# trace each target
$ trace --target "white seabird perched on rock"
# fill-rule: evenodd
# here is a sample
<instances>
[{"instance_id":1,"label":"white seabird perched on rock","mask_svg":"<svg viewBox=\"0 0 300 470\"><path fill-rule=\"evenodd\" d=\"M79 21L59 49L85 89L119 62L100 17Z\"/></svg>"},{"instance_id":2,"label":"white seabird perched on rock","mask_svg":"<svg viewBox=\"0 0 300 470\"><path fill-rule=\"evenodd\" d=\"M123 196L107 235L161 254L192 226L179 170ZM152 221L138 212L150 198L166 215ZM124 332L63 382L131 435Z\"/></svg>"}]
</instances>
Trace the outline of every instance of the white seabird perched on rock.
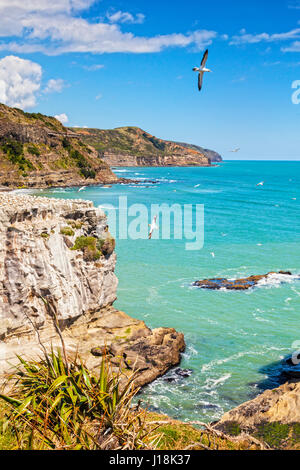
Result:
<instances>
[{"instance_id":1,"label":"white seabird perched on rock","mask_svg":"<svg viewBox=\"0 0 300 470\"><path fill-rule=\"evenodd\" d=\"M200 68L196 67L193 68L193 71L198 72L199 72L198 79L198 87L199 91L201 91L203 82L203 76L205 72L212 72L211 70L205 67L206 62L208 57L208 51L207 49L204 53L201 63Z\"/></svg>"}]
</instances>

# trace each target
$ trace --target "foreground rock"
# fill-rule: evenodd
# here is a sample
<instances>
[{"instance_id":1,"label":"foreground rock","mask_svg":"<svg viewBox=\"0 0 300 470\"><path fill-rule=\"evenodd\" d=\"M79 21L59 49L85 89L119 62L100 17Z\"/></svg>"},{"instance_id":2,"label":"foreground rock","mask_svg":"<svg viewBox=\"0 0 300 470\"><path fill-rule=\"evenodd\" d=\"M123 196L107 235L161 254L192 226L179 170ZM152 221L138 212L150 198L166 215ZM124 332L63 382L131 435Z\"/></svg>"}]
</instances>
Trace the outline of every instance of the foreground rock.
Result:
<instances>
[{"instance_id":1,"label":"foreground rock","mask_svg":"<svg viewBox=\"0 0 300 470\"><path fill-rule=\"evenodd\" d=\"M224 278L209 279L197 281L193 283L193 286L205 289L217 290L221 289L236 290L247 290L252 288L256 286L263 280L267 280L273 275L280 274L278 275L290 276L293 274L290 272L279 271L278 273L274 272L269 273L264 275L255 275L245 278L233 280L229 280Z\"/></svg>"},{"instance_id":2,"label":"foreground rock","mask_svg":"<svg viewBox=\"0 0 300 470\"><path fill-rule=\"evenodd\" d=\"M35 330L39 332L42 343L48 348L60 345L53 323L53 317L56 317L65 339L69 356L78 351L90 367L97 367L101 362L101 349L110 348L112 363L117 367L120 357L124 358L128 374L137 368L141 371L136 383L143 385L155 379L180 362L180 353L185 348L183 335L170 328L161 328L151 331L142 321L136 320L113 308L118 281L114 273L116 258L114 240L109 233L105 214L88 201L64 200L0 193L0 200L0 363L0 371L4 372L15 359L17 353L33 357L40 354L40 347Z\"/></svg>"},{"instance_id":3,"label":"foreground rock","mask_svg":"<svg viewBox=\"0 0 300 470\"><path fill-rule=\"evenodd\" d=\"M266 391L254 399L243 404L225 414L219 422L214 424L214 428L229 434L238 435L245 432L256 436L268 443L271 447L275 448L295 446L300 449L300 408L299 404L300 400L300 382L295 380L286 383L278 388Z\"/></svg>"}]
</instances>

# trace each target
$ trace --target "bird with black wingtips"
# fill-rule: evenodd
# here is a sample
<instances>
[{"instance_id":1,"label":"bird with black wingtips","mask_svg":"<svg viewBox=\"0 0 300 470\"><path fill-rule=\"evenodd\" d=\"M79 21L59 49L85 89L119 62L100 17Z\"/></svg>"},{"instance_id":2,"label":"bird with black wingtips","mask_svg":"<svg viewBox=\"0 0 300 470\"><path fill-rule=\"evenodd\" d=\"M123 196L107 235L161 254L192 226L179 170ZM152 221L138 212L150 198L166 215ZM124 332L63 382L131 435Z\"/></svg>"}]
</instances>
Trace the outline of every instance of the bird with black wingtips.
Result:
<instances>
[{"instance_id":1,"label":"bird with black wingtips","mask_svg":"<svg viewBox=\"0 0 300 470\"><path fill-rule=\"evenodd\" d=\"M208 48L204 53L201 63L200 68L198 67L194 67L193 70L194 72L198 72L198 87L199 91L201 91L203 83L203 77L205 72L212 72L211 70L205 67L207 61L208 55Z\"/></svg>"}]
</instances>

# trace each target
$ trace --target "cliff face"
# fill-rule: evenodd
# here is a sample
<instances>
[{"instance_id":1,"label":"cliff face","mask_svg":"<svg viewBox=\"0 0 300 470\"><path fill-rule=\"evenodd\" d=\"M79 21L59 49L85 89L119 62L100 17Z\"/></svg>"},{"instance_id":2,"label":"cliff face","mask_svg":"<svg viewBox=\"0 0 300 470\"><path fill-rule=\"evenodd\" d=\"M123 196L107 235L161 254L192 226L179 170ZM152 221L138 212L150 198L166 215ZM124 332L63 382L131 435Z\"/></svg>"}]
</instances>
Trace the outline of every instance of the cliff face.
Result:
<instances>
[{"instance_id":1,"label":"cliff face","mask_svg":"<svg viewBox=\"0 0 300 470\"><path fill-rule=\"evenodd\" d=\"M175 142L182 146L188 148L195 150L203 154L211 160L211 162L222 162L223 160L221 155L215 151L208 149L192 144L185 143L179 142Z\"/></svg>"},{"instance_id":2,"label":"cliff face","mask_svg":"<svg viewBox=\"0 0 300 470\"><path fill-rule=\"evenodd\" d=\"M93 148L83 143L78 135L71 132L54 118L34 113L26 113L21 110L13 108L0 104L0 186L15 187L38 187L79 185L118 181L116 177L105 162L100 158L98 152Z\"/></svg>"},{"instance_id":3,"label":"cliff face","mask_svg":"<svg viewBox=\"0 0 300 470\"><path fill-rule=\"evenodd\" d=\"M224 414L220 421L213 424L214 428L218 430L238 437L243 435L243 433L249 434L259 439L267 444L271 449L279 449L300 450L300 436L299 432L300 420L300 409L299 405L300 395L300 384L299 379L294 379L275 389L267 390L265 392L253 399Z\"/></svg>"},{"instance_id":4,"label":"cliff face","mask_svg":"<svg viewBox=\"0 0 300 470\"><path fill-rule=\"evenodd\" d=\"M211 162L208 156L196 149L190 148L174 142L167 141L157 138L137 127L124 127L111 130L89 129L72 129L72 131L77 133L85 143L94 146L99 152L104 161L111 166L210 166Z\"/></svg>"},{"instance_id":5,"label":"cliff face","mask_svg":"<svg viewBox=\"0 0 300 470\"><path fill-rule=\"evenodd\" d=\"M12 362L17 354L39 354L40 350L35 331L37 329L45 347L59 344L53 324L54 313L65 336L69 355L78 350L89 366L97 366L101 360L98 351L106 345L111 351L112 359L117 367L117 357L124 354L142 370L138 380L141 385L152 380L180 361L180 351L184 349L183 336L172 329L163 328L151 331L142 321L136 320L113 308L113 303L116 298L117 280L114 271L116 261L115 242L108 231L105 214L90 202L52 199L0 193L0 331L0 370L7 370L7 361Z\"/></svg>"}]
</instances>

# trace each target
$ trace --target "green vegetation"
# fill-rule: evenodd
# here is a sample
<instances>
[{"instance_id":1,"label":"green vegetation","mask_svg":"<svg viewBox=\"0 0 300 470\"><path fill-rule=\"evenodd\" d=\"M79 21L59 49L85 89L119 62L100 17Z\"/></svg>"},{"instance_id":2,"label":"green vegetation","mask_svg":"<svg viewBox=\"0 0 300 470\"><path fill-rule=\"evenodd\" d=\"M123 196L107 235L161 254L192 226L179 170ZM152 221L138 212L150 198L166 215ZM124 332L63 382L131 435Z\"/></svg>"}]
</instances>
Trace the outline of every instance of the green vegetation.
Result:
<instances>
[{"instance_id":1,"label":"green vegetation","mask_svg":"<svg viewBox=\"0 0 300 470\"><path fill-rule=\"evenodd\" d=\"M156 438L149 437L152 429L146 421L146 412L131 408L132 401L138 390L133 387L134 374L129 380L122 374L122 365L114 372L105 355L98 374L91 373L80 360L69 361L58 351L49 354L45 351L43 360L38 361L26 361L18 355L19 364L10 378L13 386L11 395L0 395L0 399L6 404L6 416L1 415L0 444L4 448L11 448L37 450L91 450L111 448L124 450L151 448L154 444Z\"/></svg>"},{"instance_id":2,"label":"green vegetation","mask_svg":"<svg viewBox=\"0 0 300 470\"><path fill-rule=\"evenodd\" d=\"M241 429L239 423L235 421L230 422L226 423L225 430L226 428L226 433L233 436L239 436L237 435L241 434Z\"/></svg>"},{"instance_id":3,"label":"green vegetation","mask_svg":"<svg viewBox=\"0 0 300 470\"><path fill-rule=\"evenodd\" d=\"M300 423L295 423L293 426L292 432L292 436L291 438L293 443L295 444L299 444L300 442Z\"/></svg>"},{"instance_id":4,"label":"green vegetation","mask_svg":"<svg viewBox=\"0 0 300 470\"><path fill-rule=\"evenodd\" d=\"M0 401L0 450L11 450L15 447L16 443L16 436L11 427L8 425L7 420L9 412L9 406L3 402Z\"/></svg>"},{"instance_id":5,"label":"green vegetation","mask_svg":"<svg viewBox=\"0 0 300 470\"><path fill-rule=\"evenodd\" d=\"M43 238L48 239L50 236L48 233L44 232L43 233L42 232L40 236Z\"/></svg>"},{"instance_id":6,"label":"green vegetation","mask_svg":"<svg viewBox=\"0 0 300 470\"><path fill-rule=\"evenodd\" d=\"M270 447L275 448L280 448L284 441L288 439L290 430L290 426L287 424L283 424L279 422L274 422L270 423L264 423L259 425L257 431L255 435L257 438L262 440L267 443Z\"/></svg>"},{"instance_id":7,"label":"green vegetation","mask_svg":"<svg viewBox=\"0 0 300 470\"><path fill-rule=\"evenodd\" d=\"M186 151L181 147L173 143L157 138L137 127L123 127L110 130L92 129L77 129L74 131L80 133L80 137L85 143L94 147L102 154L105 152L119 153L125 155L130 155L138 157L143 157L151 155L158 156L163 156L172 155Z\"/></svg>"},{"instance_id":8,"label":"green vegetation","mask_svg":"<svg viewBox=\"0 0 300 470\"><path fill-rule=\"evenodd\" d=\"M155 432L160 435L157 448L161 450L183 450L187 449L196 450L244 450L249 449L249 445L246 441L234 442L225 436L221 437L211 433L209 431L194 427L189 424L170 419L169 417L160 415L156 413L147 413L147 421L153 425L158 422L159 426ZM253 449L256 447L250 447Z\"/></svg>"},{"instance_id":9,"label":"green vegetation","mask_svg":"<svg viewBox=\"0 0 300 470\"><path fill-rule=\"evenodd\" d=\"M43 122L46 126L47 127L54 131L56 131L60 130L62 126L61 123L51 116L47 116L40 113L30 113L24 112L24 116L30 119L39 120Z\"/></svg>"},{"instance_id":10,"label":"green vegetation","mask_svg":"<svg viewBox=\"0 0 300 470\"><path fill-rule=\"evenodd\" d=\"M99 248L102 252L104 256L108 256L112 254L115 248L116 244L115 239L108 233L105 239L98 239L98 244L97 242L98 250Z\"/></svg>"},{"instance_id":11,"label":"green vegetation","mask_svg":"<svg viewBox=\"0 0 300 470\"><path fill-rule=\"evenodd\" d=\"M81 236L77 238L76 239L74 246L70 249L75 250L79 250L83 252L83 256L85 261L95 261L99 259L101 257L102 253L98 243L98 239L94 237L88 236Z\"/></svg>"},{"instance_id":12,"label":"green vegetation","mask_svg":"<svg viewBox=\"0 0 300 470\"><path fill-rule=\"evenodd\" d=\"M73 150L72 149L71 143L70 142L68 138L66 137L64 137L62 141L62 144L63 148L69 151Z\"/></svg>"},{"instance_id":13,"label":"green vegetation","mask_svg":"<svg viewBox=\"0 0 300 470\"><path fill-rule=\"evenodd\" d=\"M70 236L74 236L75 233L74 232L71 227L67 226L66 227L62 227L60 231L61 234L63 235Z\"/></svg>"},{"instance_id":14,"label":"green vegetation","mask_svg":"<svg viewBox=\"0 0 300 470\"><path fill-rule=\"evenodd\" d=\"M4 153L10 162L18 165L19 169L24 172L27 170L34 170L35 168L29 160L24 157L23 152L23 144L20 142L12 139L8 139L3 143L1 145L1 149Z\"/></svg>"},{"instance_id":15,"label":"green vegetation","mask_svg":"<svg viewBox=\"0 0 300 470\"><path fill-rule=\"evenodd\" d=\"M73 229L81 229L83 225L83 222L81 221L75 220L71 220L67 222L69 226L70 225Z\"/></svg>"},{"instance_id":16,"label":"green vegetation","mask_svg":"<svg viewBox=\"0 0 300 470\"><path fill-rule=\"evenodd\" d=\"M27 147L27 151L33 155L36 156L40 156L41 154L40 150L39 149L36 145L32 144Z\"/></svg>"},{"instance_id":17,"label":"green vegetation","mask_svg":"<svg viewBox=\"0 0 300 470\"><path fill-rule=\"evenodd\" d=\"M70 157L75 161L77 166L80 170L80 172L86 179L91 178L91 179L95 179L96 175L96 173L92 166L87 160L78 150L74 149L70 150L68 149Z\"/></svg>"}]
</instances>

